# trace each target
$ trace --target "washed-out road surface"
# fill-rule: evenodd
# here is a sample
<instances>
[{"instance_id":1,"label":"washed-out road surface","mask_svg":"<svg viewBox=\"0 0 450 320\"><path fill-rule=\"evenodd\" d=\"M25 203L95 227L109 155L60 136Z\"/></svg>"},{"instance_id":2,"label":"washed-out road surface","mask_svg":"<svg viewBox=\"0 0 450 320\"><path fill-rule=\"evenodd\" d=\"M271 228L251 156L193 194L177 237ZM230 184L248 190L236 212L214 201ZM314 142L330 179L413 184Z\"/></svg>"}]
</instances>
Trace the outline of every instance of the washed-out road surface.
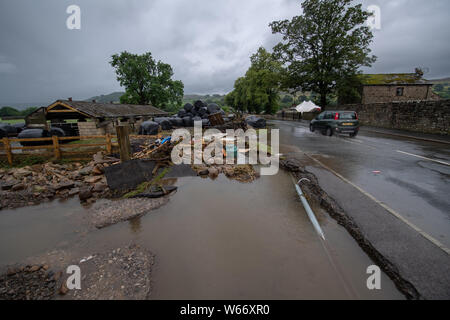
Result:
<instances>
[{"instance_id":1,"label":"washed-out road surface","mask_svg":"<svg viewBox=\"0 0 450 320\"><path fill-rule=\"evenodd\" d=\"M421 298L450 299L450 144L377 133L362 129L357 137L339 136L327 137L318 132L310 132L308 122L281 121L269 121L270 126L280 130L280 144L287 147L292 156L307 157L312 165L306 168L317 177L323 190L335 200L357 224L367 238L383 256L393 263L401 275L417 289Z\"/></svg>"}]
</instances>

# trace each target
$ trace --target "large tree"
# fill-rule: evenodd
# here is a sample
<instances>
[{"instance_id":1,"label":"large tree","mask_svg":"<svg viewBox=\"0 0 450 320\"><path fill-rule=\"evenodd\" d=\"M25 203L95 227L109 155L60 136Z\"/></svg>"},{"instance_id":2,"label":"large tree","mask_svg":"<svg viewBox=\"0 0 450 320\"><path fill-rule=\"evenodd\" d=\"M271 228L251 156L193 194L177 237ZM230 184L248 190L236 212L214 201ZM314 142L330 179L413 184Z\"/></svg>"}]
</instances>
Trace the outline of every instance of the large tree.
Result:
<instances>
[{"instance_id":1,"label":"large tree","mask_svg":"<svg viewBox=\"0 0 450 320\"><path fill-rule=\"evenodd\" d=\"M237 79L235 83L234 89L226 98L226 102L234 108L238 110L260 113L262 111L271 114L275 112L278 104L280 84L280 78L282 70L282 66L280 62L275 59L272 54L261 46L256 53L250 57L251 65L244 77Z\"/></svg>"},{"instance_id":2,"label":"large tree","mask_svg":"<svg viewBox=\"0 0 450 320\"><path fill-rule=\"evenodd\" d=\"M125 52L113 55L110 63L115 69L119 83L126 89L126 93L121 97L121 103L140 104L145 105L151 103L153 106L164 109L168 109L172 108L174 104L181 105L184 91L184 84L180 81L172 80L173 74L173 68L168 64L154 60L150 52L139 55Z\"/></svg>"},{"instance_id":3,"label":"large tree","mask_svg":"<svg viewBox=\"0 0 450 320\"><path fill-rule=\"evenodd\" d=\"M275 54L285 65L287 75L284 80L283 87L300 91L313 91L319 94L321 106L325 108L328 94L333 93L341 79L348 79L358 73L360 66L370 66L377 58L371 55L369 46L373 38L371 30L365 23L371 14L363 10L361 4L352 5L352 0L306 0L302 3L303 15L295 17L291 20L275 21L270 24L273 33L278 33L282 35L282 40L274 49Z\"/></svg>"}]
</instances>

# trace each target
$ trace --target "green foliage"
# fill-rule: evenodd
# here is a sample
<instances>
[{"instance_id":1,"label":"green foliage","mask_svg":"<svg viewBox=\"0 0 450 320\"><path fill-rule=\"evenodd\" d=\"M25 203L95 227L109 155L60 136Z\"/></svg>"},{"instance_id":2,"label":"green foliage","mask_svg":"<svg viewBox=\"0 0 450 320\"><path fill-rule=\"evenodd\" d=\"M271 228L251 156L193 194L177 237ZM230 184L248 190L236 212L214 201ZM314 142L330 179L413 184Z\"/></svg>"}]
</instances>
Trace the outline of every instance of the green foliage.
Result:
<instances>
[{"instance_id":1,"label":"green foliage","mask_svg":"<svg viewBox=\"0 0 450 320\"><path fill-rule=\"evenodd\" d=\"M24 110L20 111L12 107L7 106L0 108L0 118L3 117L24 117L38 109L37 107L30 107ZM19 120L16 122L23 122L23 120Z\"/></svg>"},{"instance_id":2,"label":"green foliage","mask_svg":"<svg viewBox=\"0 0 450 320\"><path fill-rule=\"evenodd\" d=\"M365 23L370 14L362 10L361 4L352 5L352 0L306 0L302 3L303 15L294 17L291 21L287 20L275 21L270 24L273 33L278 33L282 35L282 40L274 49L275 55L285 64L285 71L283 79L283 87L293 89L297 91L314 91L320 95L320 106L325 107L328 95L334 92L340 79L344 79L357 73L361 66L370 66L377 58L369 55L371 51L369 46L373 38L372 33Z\"/></svg>"},{"instance_id":3,"label":"green foliage","mask_svg":"<svg viewBox=\"0 0 450 320\"><path fill-rule=\"evenodd\" d=\"M443 99L450 99L450 82L443 83L437 84L433 86L433 92L438 95Z\"/></svg>"},{"instance_id":4,"label":"green foliage","mask_svg":"<svg viewBox=\"0 0 450 320\"><path fill-rule=\"evenodd\" d=\"M36 164L42 164L49 161L49 159L45 157L39 156L15 156L15 158L12 166L8 163L6 159L0 159L0 168L6 168L4 169L13 168L18 168L35 165Z\"/></svg>"},{"instance_id":5,"label":"green foliage","mask_svg":"<svg viewBox=\"0 0 450 320\"><path fill-rule=\"evenodd\" d=\"M1 117L6 116L19 116L21 115L20 111L16 110L16 109L11 107L5 106L0 109L0 115Z\"/></svg>"},{"instance_id":6,"label":"green foliage","mask_svg":"<svg viewBox=\"0 0 450 320\"><path fill-rule=\"evenodd\" d=\"M362 97L362 85L361 78L357 76L353 75L346 78L340 79L337 83L337 88L338 104L352 104L361 103Z\"/></svg>"},{"instance_id":7,"label":"green foliage","mask_svg":"<svg viewBox=\"0 0 450 320\"><path fill-rule=\"evenodd\" d=\"M200 100L208 104L213 103L214 103L222 107L226 104L225 99L225 95L216 94L208 95L210 94L205 95L191 94L189 95L185 95L183 100L183 104L189 103L193 104L195 101Z\"/></svg>"},{"instance_id":8,"label":"green foliage","mask_svg":"<svg viewBox=\"0 0 450 320\"><path fill-rule=\"evenodd\" d=\"M244 77L238 78L235 83L234 90L225 97L225 102L236 110L245 111L252 113L259 113L264 112L271 115L277 111L279 96L280 83L282 68L281 63L274 58L272 54L268 52L261 46L256 53L250 57L251 65Z\"/></svg>"},{"instance_id":9,"label":"green foliage","mask_svg":"<svg viewBox=\"0 0 450 320\"><path fill-rule=\"evenodd\" d=\"M120 102L130 104L140 104L145 105L150 103L154 106L164 110L168 109L170 105L181 105L183 97L184 87L182 81L172 80L173 74L173 68L168 64L154 60L150 52L139 55L126 52L113 55L110 64L116 69L117 79L121 86L125 87L126 91L124 95L120 97Z\"/></svg>"}]
</instances>

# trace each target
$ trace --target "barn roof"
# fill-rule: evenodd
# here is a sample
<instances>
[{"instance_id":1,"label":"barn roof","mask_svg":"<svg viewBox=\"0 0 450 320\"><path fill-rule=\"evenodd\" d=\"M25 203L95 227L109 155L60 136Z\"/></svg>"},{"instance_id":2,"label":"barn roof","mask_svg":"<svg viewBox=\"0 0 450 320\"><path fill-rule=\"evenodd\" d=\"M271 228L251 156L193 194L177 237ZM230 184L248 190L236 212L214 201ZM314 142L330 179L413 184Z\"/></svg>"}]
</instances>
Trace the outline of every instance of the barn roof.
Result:
<instances>
[{"instance_id":1,"label":"barn roof","mask_svg":"<svg viewBox=\"0 0 450 320\"><path fill-rule=\"evenodd\" d=\"M397 74L363 74L359 76L360 79L363 85L431 85L430 83L423 79L418 78L416 73L399 73Z\"/></svg>"},{"instance_id":2,"label":"barn roof","mask_svg":"<svg viewBox=\"0 0 450 320\"><path fill-rule=\"evenodd\" d=\"M66 109L81 113L92 118L109 118L126 117L149 116L163 116L168 114L168 113L153 106L149 105L139 105L123 104L103 103L80 101L62 100L58 100L46 108L48 112L62 110Z\"/></svg>"}]
</instances>

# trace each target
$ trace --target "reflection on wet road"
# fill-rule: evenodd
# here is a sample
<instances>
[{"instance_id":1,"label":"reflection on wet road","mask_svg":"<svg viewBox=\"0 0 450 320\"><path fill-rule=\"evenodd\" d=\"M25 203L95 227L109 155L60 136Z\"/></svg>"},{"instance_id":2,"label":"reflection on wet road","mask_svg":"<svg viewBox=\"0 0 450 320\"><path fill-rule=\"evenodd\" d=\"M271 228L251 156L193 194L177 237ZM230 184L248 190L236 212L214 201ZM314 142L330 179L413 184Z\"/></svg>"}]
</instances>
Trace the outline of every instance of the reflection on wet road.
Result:
<instances>
[{"instance_id":1,"label":"reflection on wet road","mask_svg":"<svg viewBox=\"0 0 450 320\"><path fill-rule=\"evenodd\" d=\"M305 123L285 121L270 121L273 126L280 129L280 136L281 144L298 147L302 151L308 153L385 204L399 213L405 218L442 243L448 248L450 247L450 149L447 144L409 139L363 132L354 139L343 136L326 137L318 133L311 133Z\"/></svg>"}]
</instances>

